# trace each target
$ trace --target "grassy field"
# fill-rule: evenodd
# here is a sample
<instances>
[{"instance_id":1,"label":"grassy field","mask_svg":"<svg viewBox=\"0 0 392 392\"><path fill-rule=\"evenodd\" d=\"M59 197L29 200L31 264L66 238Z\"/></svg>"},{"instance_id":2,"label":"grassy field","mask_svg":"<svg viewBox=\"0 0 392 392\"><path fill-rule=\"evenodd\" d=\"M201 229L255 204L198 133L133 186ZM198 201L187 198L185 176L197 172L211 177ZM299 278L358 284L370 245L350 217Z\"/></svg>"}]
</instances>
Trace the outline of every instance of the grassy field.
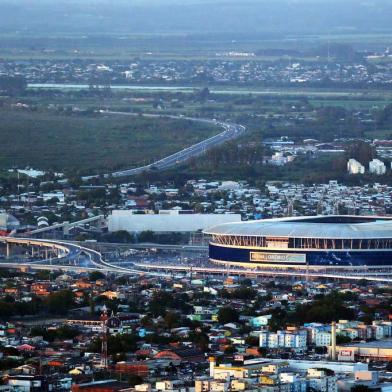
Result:
<instances>
[{"instance_id":1,"label":"grassy field","mask_svg":"<svg viewBox=\"0 0 392 392\"><path fill-rule=\"evenodd\" d=\"M304 34L268 36L257 34L246 35L238 37L212 34L190 34L185 32L150 34L141 34L105 33L101 32L85 34L67 32L26 34L0 31L0 56L5 59L12 60L29 60L33 59L62 60L78 59L107 60L131 60L137 57L142 59L157 60L198 60L219 59L222 53L226 53L223 58L232 61L246 61L250 60L265 61L274 61L280 59L287 59L287 55L259 55L249 58L243 58L235 56L228 56L226 52L247 52L256 53L261 50L274 48L296 50L306 52L310 48L329 43L335 44L339 43L348 44L358 49L377 49L389 47L392 37L392 32L362 34L358 33L332 34ZM298 60L315 61L321 60L313 55L300 53L293 57Z\"/></svg>"},{"instance_id":2,"label":"grassy field","mask_svg":"<svg viewBox=\"0 0 392 392\"><path fill-rule=\"evenodd\" d=\"M374 139L388 139L388 140L392 139L392 129L381 129L379 130L378 130L370 132L365 132L365 137L368 137Z\"/></svg>"},{"instance_id":3,"label":"grassy field","mask_svg":"<svg viewBox=\"0 0 392 392\"><path fill-rule=\"evenodd\" d=\"M314 101L318 104L331 104L345 100L350 102L349 106L355 106L357 102L363 101L370 103L384 101L387 103L392 100L392 94L391 90L370 89L343 89L300 87L279 88L265 87L228 86L208 85L211 94L239 96L244 95L250 95L272 97L291 100L305 97ZM180 93L193 94L201 88L200 86L155 85L141 85L117 86L113 87L112 91L123 93L141 93L147 95L153 95L159 93ZM76 92L87 90L87 86L81 86L70 84L58 84L60 86L52 89L65 93ZM30 84L29 91L51 90L43 86L39 87L32 87ZM367 107L367 103L363 104Z\"/></svg>"},{"instance_id":4,"label":"grassy field","mask_svg":"<svg viewBox=\"0 0 392 392\"><path fill-rule=\"evenodd\" d=\"M106 170L133 167L167 155L219 132L219 129L184 120L177 120L161 118L153 119L138 117L90 115L69 115L38 111L39 112L12 111L0 109L0 168L20 167L31 166L38 169L51 169L61 171L86 173L91 172L101 172Z\"/></svg>"},{"instance_id":5,"label":"grassy field","mask_svg":"<svg viewBox=\"0 0 392 392\"><path fill-rule=\"evenodd\" d=\"M311 104L316 107L326 107L330 106L335 107L342 107L348 110L357 110L373 108L382 108L390 103L390 99L384 99L380 97L379 99L368 100L364 99L356 99L358 100L346 99L341 100L333 99L327 99L323 100L313 99L310 100Z\"/></svg>"}]
</instances>

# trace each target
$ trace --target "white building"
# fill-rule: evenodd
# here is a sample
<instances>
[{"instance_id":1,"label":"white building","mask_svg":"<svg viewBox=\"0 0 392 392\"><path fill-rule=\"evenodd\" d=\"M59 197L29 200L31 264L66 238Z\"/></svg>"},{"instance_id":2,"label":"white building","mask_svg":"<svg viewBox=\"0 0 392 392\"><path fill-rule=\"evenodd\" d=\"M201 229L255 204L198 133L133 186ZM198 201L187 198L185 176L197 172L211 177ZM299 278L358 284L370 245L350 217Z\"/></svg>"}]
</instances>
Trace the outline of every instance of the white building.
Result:
<instances>
[{"instance_id":1,"label":"white building","mask_svg":"<svg viewBox=\"0 0 392 392\"><path fill-rule=\"evenodd\" d=\"M377 159L373 159L373 160L369 162L369 172L373 174L380 175L382 175L386 173L386 167L384 163L381 160Z\"/></svg>"},{"instance_id":2,"label":"white building","mask_svg":"<svg viewBox=\"0 0 392 392\"><path fill-rule=\"evenodd\" d=\"M382 337L380 338L388 337L386 338L392 337L392 321L381 321L377 320L372 322L372 327L378 326L376 327L381 327L383 328ZM380 333L378 329L375 336L381 335L381 331Z\"/></svg>"},{"instance_id":3,"label":"white building","mask_svg":"<svg viewBox=\"0 0 392 392\"><path fill-rule=\"evenodd\" d=\"M348 173L353 174L364 174L365 172L365 168L361 163L354 159L349 159L347 163L347 169Z\"/></svg>"},{"instance_id":4,"label":"white building","mask_svg":"<svg viewBox=\"0 0 392 392\"><path fill-rule=\"evenodd\" d=\"M131 233L147 231L162 232L194 232L208 228L219 224L226 223L241 222L241 214L202 214L184 213L180 210L173 210L161 211L157 214L137 214L130 210L113 210L111 214L108 218L108 226L109 232L114 232L124 230Z\"/></svg>"},{"instance_id":5,"label":"white building","mask_svg":"<svg viewBox=\"0 0 392 392\"><path fill-rule=\"evenodd\" d=\"M340 335L346 336L350 338L351 340L354 339L358 338L359 332L358 334L358 329L354 328L347 328L341 329L337 328L337 334Z\"/></svg>"},{"instance_id":6,"label":"white building","mask_svg":"<svg viewBox=\"0 0 392 392\"><path fill-rule=\"evenodd\" d=\"M272 333L268 331L262 331L259 336L259 347L274 349L279 348L284 348L303 349L307 347L307 333L304 329L303 331L277 331L276 333Z\"/></svg>"},{"instance_id":7,"label":"white building","mask_svg":"<svg viewBox=\"0 0 392 392\"><path fill-rule=\"evenodd\" d=\"M330 371L328 372L324 369L310 368L307 375L309 388L317 391L324 392L337 392L337 385L336 383L337 379L335 375Z\"/></svg>"},{"instance_id":8,"label":"white building","mask_svg":"<svg viewBox=\"0 0 392 392\"><path fill-rule=\"evenodd\" d=\"M272 315L270 314L268 315L263 315L252 318L249 323L251 327L262 327L267 326L269 321L272 317Z\"/></svg>"},{"instance_id":9,"label":"white building","mask_svg":"<svg viewBox=\"0 0 392 392\"><path fill-rule=\"evenodd\" d=\"M331 334L330 332L322 331L316 331L314 339L314 342L315 346L319 347L323 347L330 346L331 344Z\"/></svg>"},{"instance_id":10,"label":"white building","mask_svg":"<svg viewBox=\"0 0 392 392\"><path fill-rule=\"evenodd\" d=\"M196 380L195 383L195 392L225 392L229 390L230 386L230 382L225 380Z\"/></svg>"},{"instance_id":11,"label":"white building","mask_svg":"<svg viewBox=\"0 0 392 392\"><path fill-rule=\"evenodd\" d=\"M65 199L65 196L63 192L59 191L53 191L55 192L43 193L42 196L43 199L45 203L46 202L52 199L58 199L60 203L64 203Z\"/></svg>"}]
</instances>

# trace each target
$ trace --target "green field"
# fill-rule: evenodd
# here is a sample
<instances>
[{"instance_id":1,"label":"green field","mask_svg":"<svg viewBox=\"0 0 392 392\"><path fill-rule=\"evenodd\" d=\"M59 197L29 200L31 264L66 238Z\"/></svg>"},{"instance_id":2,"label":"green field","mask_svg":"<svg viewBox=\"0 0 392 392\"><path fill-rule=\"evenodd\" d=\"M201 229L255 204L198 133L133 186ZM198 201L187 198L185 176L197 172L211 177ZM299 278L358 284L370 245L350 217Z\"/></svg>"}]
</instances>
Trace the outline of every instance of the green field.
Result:
<instances>
[{"instance_id":1,"label":"green field","mask_svg":"<svg viewBox=\"0 0 392 392\"><path fill-rule=\"evenodd\" d=\"M123 60L132 60L136 58L148 60L199 60L220 59L234 61L275 61L281 59L292 59L292 55L270 55L256 54L260 51L273 48L299 50L298 54L294 56L295 60L320 61L319 57L306 52L311 48L327 44L346 44L351 45L357 49L369 49L387 47L391 44L392 32L377 33L329 34L295 34L271 36L258 33L249 34L236 39L236 35L196 34L191 34L184 32L150 34L101 32L82 34L78 32L68 32L24 34L20 32L8 32L0 31L0 57L9 60L35 60L39 59L56 60L89 59L96 61ZM247 52L256 53L254 57L244 58L233 56L228 56L226 52Z\"/></svg>"},{"instance_id":2,"label":"green field","mask_svg":"<svg viewBox=\"0 0 392 392\"><path fill-rule=\"evenodd\" d=\"M162 118L153 119L136 116L113 116L72 114L70 115L39 111L34 112L0 109L0 168L21 167L31 166L38 169L49 169L70 172L88 173L100 172L113 169L128 168L147 163L167 155L219 132L220 129L188 121Z\"/></svg>"},{"instance_id":3,"label":"green field","mask_svg":"<svg viewBox=\"0 0 392 392\"><path fill-rule=\"evenodd\" d=\"M392 129L382 129L378 130L370 132L365 132L365 134L364 136L369 138L376 139L388 139L388 140L392 139Z\"/></svg>"}]
</instances>

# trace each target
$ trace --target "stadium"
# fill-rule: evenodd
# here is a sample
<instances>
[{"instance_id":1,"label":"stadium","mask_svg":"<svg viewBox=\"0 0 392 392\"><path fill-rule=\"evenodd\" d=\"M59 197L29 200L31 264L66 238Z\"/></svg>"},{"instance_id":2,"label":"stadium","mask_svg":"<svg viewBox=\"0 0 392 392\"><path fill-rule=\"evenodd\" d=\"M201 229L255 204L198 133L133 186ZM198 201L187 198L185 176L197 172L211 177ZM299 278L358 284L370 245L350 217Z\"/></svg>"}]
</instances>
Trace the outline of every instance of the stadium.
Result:
<instances>
[{"instance_id":1,"label":"stadium","mask_svg":"<svg viewBox=\"0 0 392 392\"><path fill-rule=\"evenodd\" d=\"M245 222L220 224L203 232L211 236L209 246L209 257L212 262L256 268L264 267L273 268L298 268L309 269L344 268L348 269L365 267L371 269L392 267L392 218L369 216L350 216L335 215L331 216L317 216L269 219Z\"/></svg>"}]
</instances>

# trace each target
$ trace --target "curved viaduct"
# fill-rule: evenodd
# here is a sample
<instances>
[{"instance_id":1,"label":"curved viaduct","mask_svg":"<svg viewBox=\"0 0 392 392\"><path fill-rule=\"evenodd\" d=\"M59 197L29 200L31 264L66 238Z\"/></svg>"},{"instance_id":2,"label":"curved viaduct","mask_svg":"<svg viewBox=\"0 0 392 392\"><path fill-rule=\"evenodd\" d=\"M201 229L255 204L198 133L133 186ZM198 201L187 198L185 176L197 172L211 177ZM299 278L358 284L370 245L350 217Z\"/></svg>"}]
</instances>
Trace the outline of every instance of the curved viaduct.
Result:
<instances>
[{"instance_id":1,"label":"curved viaduct","mask_svg":"<svg viewBox=\"0 0 392 392\"><path fill-rule=\"evenodd\" d=\"M136 265L129 268L116 265L108 262L104 260L101 253L97 251L78 244L62 241L34 239L28 238L6 237L0 237L0 243L6 246L6 257L5 261L0 261L0 268L21 268L43 270L60 270L78 272L99 271L125 275L171 276L175 273L184 274L200 273L210 275L235 275L256 277L263 276L269 277L273 276L278 277L315 278L324 278L348 280L359 280L364 279L377 282L392 283L392 279L390 275L383 273L368 272L364 271L360 273L354 271L350 272L344 271L340 273L335 272L311 271L305 273L301 270L297 271L290 270L284 271L252 269L240 269L216 267L197 267L182 265L175 265L134 264ZM41 255L41 259L27 262L25 261L15 261L10 259L13 246L26 246L39 251ZM89 265L82 266L75 263L81 255L88 259ZM42 254L49 256L42 258Z\"/></svg>"}]
</instances>

